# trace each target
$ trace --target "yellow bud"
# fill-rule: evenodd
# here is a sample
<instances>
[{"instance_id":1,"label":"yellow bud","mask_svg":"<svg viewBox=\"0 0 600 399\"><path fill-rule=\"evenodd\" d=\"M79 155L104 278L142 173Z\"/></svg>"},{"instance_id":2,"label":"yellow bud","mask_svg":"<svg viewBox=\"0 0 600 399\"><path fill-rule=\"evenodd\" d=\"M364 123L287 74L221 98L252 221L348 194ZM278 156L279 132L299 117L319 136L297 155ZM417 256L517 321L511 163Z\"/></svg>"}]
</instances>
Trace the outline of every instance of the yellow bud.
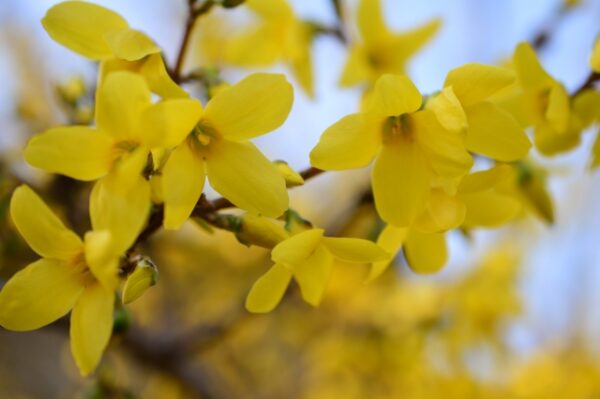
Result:
<instances>
[{"instance_id":1,"label":"yellow bud","mask_svg":"<svg viewBox=\"0 0 600 399\"><path fill-rule=\"evenodd\" d=\"M125 305L132 302L141 296L147 289L156 284L156 282L158 275L158 269L150 259L146 257L141 257L137 262L135 269L128 277L125 284L122 295L122 300Z\"/></svg>"},{"instance_id":2,"label":"yellow bud","mask_svg":"<svg viewBox=\"0 0 600 399\"><path fill-rule=\"evenodd\" d=\"M64 83L58 86L57 89L59 93L66 102L70 103L74 103L81 97L85 94L86 88L85 83L81 77L77 76L78 77L73 77Z\"/></svg>"},{"instance_id":3,"label":"yellow bud","mask_svg":"<svg viewBox=\"0 0 600 399\"><path fill-rule=\"evenodd\" d=\"M249 245L256 245L265 248L272 248L283 240L289 237L288 233L282 225L271 219L254 214L246 213L241 218L241 224L236 234L236 236L240 242Z\"/></svg>"},{"instance_id":4,"label":"yellow bud","mask_svg":"<svg viewBox=\"0 0 600 399\"><path fill-rule=\"evenodd\" d=\"M274 161L274 163L277 167L279 171L284 178L288 188L298 186L304 185L304 180L301 175L294 170L284 161L277 160L279 161Z\"/></svg>"}]
</instances>

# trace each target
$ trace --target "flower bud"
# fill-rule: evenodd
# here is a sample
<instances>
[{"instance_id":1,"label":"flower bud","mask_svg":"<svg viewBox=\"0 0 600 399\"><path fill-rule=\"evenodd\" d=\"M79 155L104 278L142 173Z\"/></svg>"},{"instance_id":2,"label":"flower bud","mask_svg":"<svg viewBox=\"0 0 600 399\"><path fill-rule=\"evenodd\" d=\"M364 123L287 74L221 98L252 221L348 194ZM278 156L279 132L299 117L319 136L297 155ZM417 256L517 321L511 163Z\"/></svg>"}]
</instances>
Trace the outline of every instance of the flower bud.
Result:
<instances>
[{"instance_id":1,"label":"flower bud","mask_svg":"<svg viewBox=\"0 0 600 399\"><path fill-rule=\"evenodd\" d=\"M241 224L239 229L236 233L237 239L242 243L248 245L256 245L265 248L272 248L280 242L288 237L289 235L283 226L271 219L261 216L249 213L245 213L241 218Z\"/></svg>"},{"instance_id":2,"label":"flower bud","mask_svg":"<svg viewBox=\"0 0 600 399\"><path fill-rule=\"evenodd\" d=\"M147 257L140 257L136 264L134 271L129 275L125 283L122 295L122 300L125 305L132 302L141 296L147 289L156 284L158 274L158 270L155 264Z\"/></svg>"},{"instance_id":3,"label":"flower bud","mask_svg":"<svg viewBox=\"0 0 600 399\"><path fill-rule=\"evenodd\" d=\"M281 174L284 178L286 183L286 187L290 188L291 187L300 186L304 184L304 180L301 175L290 167L285 161L278 160L273 162L276 166Z\"/></svg>"}]
</instances>

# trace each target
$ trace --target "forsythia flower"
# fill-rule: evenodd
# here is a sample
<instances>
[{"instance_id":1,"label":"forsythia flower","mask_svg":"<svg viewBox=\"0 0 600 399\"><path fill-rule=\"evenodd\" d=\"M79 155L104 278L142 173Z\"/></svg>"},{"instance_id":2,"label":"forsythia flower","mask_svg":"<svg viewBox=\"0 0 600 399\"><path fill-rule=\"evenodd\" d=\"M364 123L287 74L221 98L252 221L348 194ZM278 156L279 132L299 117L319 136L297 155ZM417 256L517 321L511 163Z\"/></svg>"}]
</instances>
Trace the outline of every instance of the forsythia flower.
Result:
<instances>
[{"instance_id":1,"label":"forsythia flower","mask_svg":"<svg viewBox=\"0 0 600 399\"><path fill-rule=\"evenodd\" d=\"M268 66L280 61L288 62L296 78L301 86L310 97L314 95L310 47L312 34L310 26L297 18L290 4L285 0L248 0L244 3L260 18L259 22L232 38L225 51L225 59L234 64L244 66Z\"/></svg>"},{"instance_id":2,"label":"forsythia flower","mask_svg":"<svg viewBox=\"0 0 600 399\"><path fill-rule=\"evenodd\" d=\"M401 74L405 72L405 66L408 60L433 37L440 27L441 23L439 20L434 20L420 27L410 31L401 33L393 33L386 27L381 8L380 0L360 0L357 13L357 20L362 42L351 44L348 56L340 81L341 86L351 86L365 82L371 84L381 75L385 73L392 73Z\"/></svg>"},{"instance_id":3,"label":"forsythia flower","mask_svg":"<svg viewBox=\"0 0 600 399\"><path fill-rule=\"evenodd\" d=\"M25 159L32 165L50 172L63 174L76 179L88 181L98 179L91 196L91 207L100 207L104 219L113 217L130 223L120 223L120 230L129 229L137 230L145 221L150 203L150 185L141 175L151 149L171 148L181 143L200 117L202 107L198 101L185 98L169 99L153 104L151 100L151 93L145 81L140 75L124 71L110 73L99 89L96 106L97 127L77 126L65 126L53 128L31 139L24 152ZM124 201L116 202L115 197L122 197Z\"/></svg>"},{"instance_id":4,"label":"forsythia flower","mask_svg":"<svg viewBox=\"0 0 600 399\"><path fill-rule=\"evenodd\" d=\"M397 226L409 226L425 207L433 181L437 178L454 179L467 174L472 165L472 158L465 148L463 132L448 131L439 123L435 113L430 110L419 110L422 105L421 94L406 76L383 75L376 84L366 111L345 117L327 129L310 155L312 166L327 170L339 170L363 167L376 158L372 174L372 186L377 210L384 221ZM457 112L452 109L447 114Z\"/></svg>"},{"instance_id":5,"label":"forsythia flower","mask_svg":"<svg viewBox=\"0 0 600 399\"><path fill-rule=\"evenodd\" d=\"M67 1L58 4L49 9L46 15L42 20L42 24L48 33L54 40L75 52L93 60L101 61L100 82L112 71L119 70L127 70L142 74L147 81L152 91L164 97L188 97L187 93L172 81L165 67L161 54L161 50L145 33L130 28L126 20L118 14L110 10L95 4L79 1Z\"/></svg>"},{"instance_id":6,"label":"forsythia flower","mask_svg":"<svg viewBox=\"0 0 600 399\"><path fill-rule=\"evenodd\" d=\"M257 313L266 313L275 308L283 296L292 278L298 282L303 299L311 305L316 306L320 303L324 291L328 282L335 259L347 262L368 263L376 261L383 261L389 258L388 254L374 243L363 239L324 237L324 230L315 228L302 232L283 241L272 249L271 258L275 264L270 270L255 282L246 300L246 306L249 311Z\"/></svg>"},{"instance_id":7,"label":"forsythia flower","mask_svg":"<svg viewBox=\"0 0 600 399\"><path fill-rule=\"evenodd\" d=\"M17 229L29 244L42 258L14 275L6 284L0 293L0 325L10 330L21 331L33 330L52 323L72 310L70 330L72 354L81 373L87 375L95 369L110 339L113 323L114 292L118 285L118 274L119 256L131 243L135 235L124 241L117 241L109 230L99 230L94 222L96 218L92 215L93 231L86 233L83 243L76 234L68 230L36 194L28 186L21 186L15 190L11 201L10 212Z\"/></svg>"},{"instance_id":8,"label":"forsythia flower","mask_svg":"<svg viewBox=\"0 0 600 399\"><path fill-rule=\"evenodd\" d=\"M282 74L253 74L234 85L223 89L208 102L195 129L184 141L173 150L162 171L162 180L165 209L164 227L177 228L188 218L201 194L207 176L212 187L238 207L268 216L277 217L285 211L288 201L285 179L276 167L248 140L274 130L285 121L293 103L293 89Z\"/></svg>"}]
</instances>

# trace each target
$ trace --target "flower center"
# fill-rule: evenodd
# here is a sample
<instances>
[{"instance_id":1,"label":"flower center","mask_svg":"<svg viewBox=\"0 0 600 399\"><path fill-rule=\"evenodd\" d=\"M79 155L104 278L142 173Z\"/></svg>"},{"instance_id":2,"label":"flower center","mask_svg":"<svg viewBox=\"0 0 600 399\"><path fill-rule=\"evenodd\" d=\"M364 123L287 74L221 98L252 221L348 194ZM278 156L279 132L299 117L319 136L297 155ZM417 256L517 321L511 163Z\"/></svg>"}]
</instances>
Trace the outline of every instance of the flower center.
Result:
<instances>
[{"instance_id":1,"label":"flower center","mask_svg":"<svg viewBox=\"0 0 600 399\"><path fill-rule=\"evenodd\" d=\"M398 140L404 140L413 141L415 137L415 133L410 115L406 114L401 114L403 115L389 117L384 121L383 128L383 138L384 142L390 142Z\"/></svg>"}]
</instances>

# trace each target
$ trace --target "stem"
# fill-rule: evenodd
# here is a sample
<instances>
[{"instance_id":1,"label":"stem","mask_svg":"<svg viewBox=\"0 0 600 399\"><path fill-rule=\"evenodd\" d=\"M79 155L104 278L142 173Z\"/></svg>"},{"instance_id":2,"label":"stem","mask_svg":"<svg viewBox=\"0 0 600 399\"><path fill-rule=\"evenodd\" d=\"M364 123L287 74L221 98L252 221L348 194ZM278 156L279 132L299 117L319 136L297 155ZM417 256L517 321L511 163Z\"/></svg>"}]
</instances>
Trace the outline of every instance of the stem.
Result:
<instances>
[{"instance_id":1,"label":"stem","mask_svg":"<svg viewBox=\"0 0 600 399\"><path fill-rule=\"evenodd\" d=\"M572 99L573 98L580 94L584 91L593 87L596 82L600 81L600 73L596 72L591 72L585 82L577 89L571 94Z\"/></svg>"}]
</instances>

